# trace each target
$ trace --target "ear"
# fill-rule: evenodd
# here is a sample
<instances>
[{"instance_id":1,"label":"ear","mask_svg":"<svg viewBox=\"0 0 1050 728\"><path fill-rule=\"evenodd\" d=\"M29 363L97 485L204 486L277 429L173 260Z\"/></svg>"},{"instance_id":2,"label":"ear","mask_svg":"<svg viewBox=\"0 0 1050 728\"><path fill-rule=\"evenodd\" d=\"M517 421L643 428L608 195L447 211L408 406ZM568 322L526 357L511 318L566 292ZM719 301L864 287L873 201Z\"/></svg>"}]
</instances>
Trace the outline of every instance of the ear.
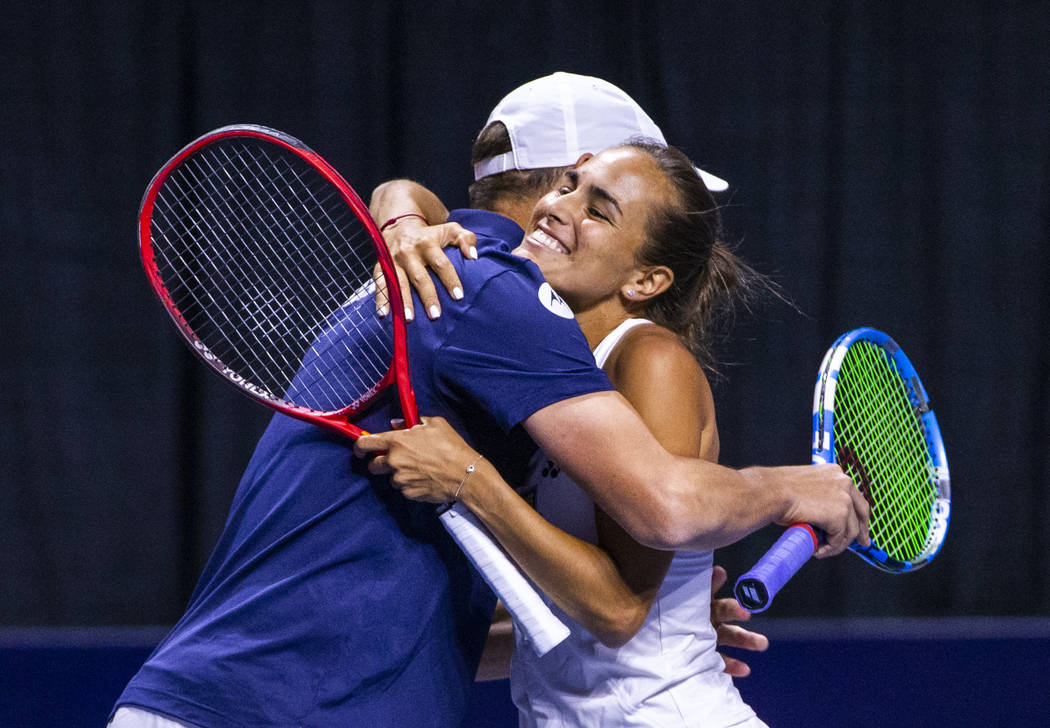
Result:
<instances>
[{"instance_id":1,"label":"ear","mask_svg":"<svg viewBox=\"0 0 1050 728\"><path fill-rule=\"evenodd\" d=\"M583 153L572 167L578 167L587 161L595 156L593 153Z\"/></svg>"},{"instance_id":2,"label":"ear","mask_svg":"<svg viewBox=\"0 0 1050 728\"><path fill-rule=\"evenodd\" d=\"M630 277L621 287L621 294L628 304L633 303L640 303L653 298L665 292L673 284L674 274L668 266L653 266L634 270Z\"/></svg>"}]
</instances>

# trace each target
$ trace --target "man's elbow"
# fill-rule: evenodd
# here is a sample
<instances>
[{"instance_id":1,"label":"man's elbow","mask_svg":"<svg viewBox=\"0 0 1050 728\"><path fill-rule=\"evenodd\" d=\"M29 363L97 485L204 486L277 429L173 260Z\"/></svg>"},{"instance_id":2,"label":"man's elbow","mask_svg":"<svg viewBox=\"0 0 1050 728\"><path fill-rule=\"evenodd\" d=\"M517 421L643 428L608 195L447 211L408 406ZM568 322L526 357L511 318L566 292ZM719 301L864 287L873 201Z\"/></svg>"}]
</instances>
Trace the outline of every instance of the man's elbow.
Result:
<instances>
[{"instance_id":1,"label":"man's elbow","mask_svg":"<svg viewBox=\"0 0 1050 728\"><path fill-rule=\"evenodd\" d=\"M689 515L689 511L681 505L672 497L663 497L653 502L649 503L645 509L635 512L631 525L622 524L631 534L634 539L643 545L656 550L671 551L683 549L696 539L699 524Z\"/></svg>"}]
</instances>

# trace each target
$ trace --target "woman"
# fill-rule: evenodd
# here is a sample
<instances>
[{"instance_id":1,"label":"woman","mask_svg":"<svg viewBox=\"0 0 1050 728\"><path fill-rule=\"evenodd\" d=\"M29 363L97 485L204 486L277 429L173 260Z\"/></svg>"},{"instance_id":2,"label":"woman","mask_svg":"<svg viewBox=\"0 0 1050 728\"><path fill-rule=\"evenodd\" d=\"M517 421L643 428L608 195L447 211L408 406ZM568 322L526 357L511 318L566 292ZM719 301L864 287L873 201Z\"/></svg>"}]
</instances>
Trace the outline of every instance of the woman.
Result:
<instances>
[{"instance_id":1,"label":"woman","mask_svg":"<svg viewBox=\"0 0 1050 728\"><path fill-rule=\"evenodd\" d=\"M528 485L535 490L535 511L441 420L431 420L370 465L373 472L394 472L393 482L407 497L435 502L464 501L548 597L573 630L567 641L540 659L528 648L513 651L510 686L524 726L696 725L763 726L741 699L715 650L715 632L710 623L711 551L674 554L641 547L540 453L534 460ZM711 392L701 364L711 364L708 338L713 324L750 272L723 246L717 207L687 158L676 150L652 144L634 143L583 158L535 208L525 238L514 254L533 260L573 313L613 384L634 406L663 446L677 455L718 459L718 440ZM464 463L478 466L464 479Z\"/></svg>"}]
</instances>

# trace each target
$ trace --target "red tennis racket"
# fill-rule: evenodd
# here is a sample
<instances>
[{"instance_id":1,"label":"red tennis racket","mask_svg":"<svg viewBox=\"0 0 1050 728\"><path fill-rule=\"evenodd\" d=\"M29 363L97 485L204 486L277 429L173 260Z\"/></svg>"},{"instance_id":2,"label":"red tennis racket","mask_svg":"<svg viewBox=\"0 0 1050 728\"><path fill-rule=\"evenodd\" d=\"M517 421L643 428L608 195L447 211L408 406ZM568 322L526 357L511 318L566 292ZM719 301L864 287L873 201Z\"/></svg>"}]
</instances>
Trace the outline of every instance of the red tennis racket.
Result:
<instances>
[{"instance_id":1,"label":"red tennis racket","mask_svg":"<svg viewBox=\"0 0 1050 728\"><path fill-rule=\"evenodd\" d=\"M324 427L354 439L365 433L350 420L385 390L394 385L407 426L420 422L410 380L403 305L390 305L391 316L377 317L374 305L354 305L363 298L374 298L373 272L377 263L386 278L390 302L402 301L391 258L364 202L334 168L304 144L282 132L255 125L235 125L211 131L183 148L157 172L146 191L138 214L141 258L152 287L192 349L215 371L257 401L283 413ZM495 591L539 654L544 654L570 633L467 508L457 504L441 513L442 523Z\"/></svg>"}]
</instances>

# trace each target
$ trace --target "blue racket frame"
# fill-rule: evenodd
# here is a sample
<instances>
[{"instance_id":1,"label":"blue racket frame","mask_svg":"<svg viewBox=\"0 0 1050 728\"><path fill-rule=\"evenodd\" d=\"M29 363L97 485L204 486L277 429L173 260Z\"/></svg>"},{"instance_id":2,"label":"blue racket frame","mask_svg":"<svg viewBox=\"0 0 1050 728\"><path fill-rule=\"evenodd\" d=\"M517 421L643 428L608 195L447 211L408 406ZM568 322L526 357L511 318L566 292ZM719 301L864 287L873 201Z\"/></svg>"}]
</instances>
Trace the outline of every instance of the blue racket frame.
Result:
<instances>
[{"instance_id":1,"label":"blue racket frame","mask_svg":"<svg viewBox=\"0 0 1050 728\"><path fill-rule=\"evenodd\" d=\"M849 331L838 338L829 349L820 368L814 394L812 463L819 464L836 462L834 444L834 393L843 361L849 348L858 341L868 341L880 347L884 354L893 361L901 377L913 408L922 421L937 493L931 508L931 527L929 537L920 554L910 561L902 561L892 557L875 545L864 547L855 542L849 547L853 552L875 567L891 573L901 573L919 568L934 558L943 546L950 519L950 478L947 460L939 425L928 395L913 365L896 341L880 330L866 327Z\"/></svg>"},{"instance_id":2,"label":"blue racket frame","mask_svg":"<svg viewBox=\"0 0 1050 728\"><path fill-rule=\"evenodd\" d=\"M924 547L914 559L903 561L890 556L875 544L865 547L854 542L849 548L868 563L888 573L902 573L916 570L934 558L942 548L950 521L950 479L946 455L938 423L925 389L913 365L895 341L882 331L867 327L852 330L839 337L827 351L820 367L814 392L812 420L813 427L812 464L835 463L834 412L834 395L842 364L850 347L861 340L877 345L894 364L901 378L914 411L922 421L931 467L931 479L937 491L931 505L931 526ZM753 614L767 609L775 595L809 558L818 546L819 536L809 524L796 524L788 529L751 570L737 580L734 591L742 606Z\"/></svg>"}]
</instances>

